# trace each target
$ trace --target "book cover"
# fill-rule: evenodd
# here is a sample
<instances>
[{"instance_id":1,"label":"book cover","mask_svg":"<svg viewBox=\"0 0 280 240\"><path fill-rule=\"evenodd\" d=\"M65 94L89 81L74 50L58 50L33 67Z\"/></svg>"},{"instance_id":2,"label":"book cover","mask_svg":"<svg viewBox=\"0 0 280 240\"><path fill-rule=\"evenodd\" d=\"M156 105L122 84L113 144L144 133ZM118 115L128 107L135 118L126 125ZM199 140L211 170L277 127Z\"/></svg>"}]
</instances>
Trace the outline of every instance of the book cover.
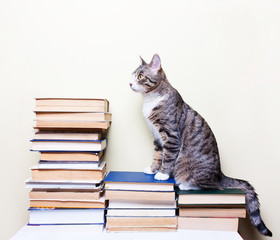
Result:
<instances>
[{"instance_id":1,"label":"book cover","mask_svg":"<svg viewBox=\"0 0 280 240\"><path fill-rule=\"evenodd\" d=\"M105 179L105 183L112 182L124 182L143 183L147 183L166 184L175 184L175 182L174 178L171 178L167 180L161 181L163 180L157 180L153 177L155 176L154 174L150 175L151 174L146 174L143 172L138 172L118 171L111 171L107 176Z\"/></svg>"}]
</instances>

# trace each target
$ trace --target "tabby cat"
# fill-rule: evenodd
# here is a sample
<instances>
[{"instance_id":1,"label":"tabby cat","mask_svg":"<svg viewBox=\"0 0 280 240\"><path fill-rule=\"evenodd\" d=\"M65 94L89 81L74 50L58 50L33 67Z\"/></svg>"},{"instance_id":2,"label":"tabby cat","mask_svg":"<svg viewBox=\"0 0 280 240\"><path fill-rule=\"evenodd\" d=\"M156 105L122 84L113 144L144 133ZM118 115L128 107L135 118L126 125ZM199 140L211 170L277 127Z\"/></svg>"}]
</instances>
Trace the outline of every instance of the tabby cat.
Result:
<instances>
[{"instance_id":1,"label":"tabby cat","mask_svg":"<svg viewBox=\"0 0 280 240\"><path fill-rule=\"evenodd\" d=\"M155 179L160 180L165 180L172 176L175 178L176 183L181 190L210 189L237 188L246 192L246 199L247 207L252 223L262 235L272 236L272 232L267 228L261 218L260 214L258 197L253 188L247 181L231 178L224 175L221 170L220 165L220 159L216 140L214 135L207 123L200 115L187 104L183 100L179 93L169 83L161 66L161 60L156 53L148 65L143 59L141 65L134 71L130 86L134 91L142 93L144 98L143 111L144 116L154 136L154 155L152 165L147 167L144 172L148 174L155 174Z\"/></svg>"}]
</instances>

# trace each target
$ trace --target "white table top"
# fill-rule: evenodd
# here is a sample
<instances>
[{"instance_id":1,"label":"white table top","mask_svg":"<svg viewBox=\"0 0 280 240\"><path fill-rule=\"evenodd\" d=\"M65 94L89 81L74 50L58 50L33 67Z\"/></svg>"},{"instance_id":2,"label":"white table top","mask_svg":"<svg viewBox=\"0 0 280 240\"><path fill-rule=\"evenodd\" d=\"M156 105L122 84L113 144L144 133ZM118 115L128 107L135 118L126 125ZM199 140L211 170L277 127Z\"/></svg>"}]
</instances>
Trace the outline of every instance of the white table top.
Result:
<instances>
[{"instance_id":1,"label":"white table top","mask_svg":"<svg viewBox=\"0 0 280 240\"><path fill-rule=\"evenodd\" d=\"M105 229L103 232L88 231L84 228L79 228L63 230L58 227L54 226L50 226L46 228L40 226L36 227L25 226L17 232L10 240L65 240L92 240L96 239L109 240L114 240L149 239L154 240L158 239L162 240L173 239L179 239L202 240L242 240L241 236L237 232L215 231L205 231L183 230L179 230L175 232L135 232L107 233Z\"/></svg>"}]
</instances>

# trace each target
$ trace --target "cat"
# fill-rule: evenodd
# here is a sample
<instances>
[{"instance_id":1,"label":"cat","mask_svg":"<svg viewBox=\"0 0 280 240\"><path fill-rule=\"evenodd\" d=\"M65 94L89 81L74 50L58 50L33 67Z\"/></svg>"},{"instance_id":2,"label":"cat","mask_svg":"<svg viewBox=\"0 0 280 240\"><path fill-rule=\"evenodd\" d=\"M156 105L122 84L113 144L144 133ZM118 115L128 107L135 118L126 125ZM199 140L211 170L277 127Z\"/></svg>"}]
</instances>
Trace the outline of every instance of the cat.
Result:
<instances>
[{"instance_id":1,"label":"cat","mask_svg":"<svg viewBox=\"0 0 280 240\"><path fill-rule=\"evenodd\" d=\"M251 221L262 235L272 236L272 232L267 228L261 218L260 214L258 197L253 187L247 181L228 177L222 173L220 165L220 160L217 143L214 134L205 120L194 110L187 104L183 100L178 91L171 86L161 66L161 59L156 53L148 65L141 57L141 64L133 73L132 79L129 84L132 90L142 93L144 98L143 110L143 114L154 137L154 154L152 164L143 170L147 174L155 174L155 179L160 180L166 180L172 176L175 178L176 183L181 190L195 190L200 189L205 190L214 189L235 188L242 189L246 194L246 202Z\"/></svg>"}]
</instances>

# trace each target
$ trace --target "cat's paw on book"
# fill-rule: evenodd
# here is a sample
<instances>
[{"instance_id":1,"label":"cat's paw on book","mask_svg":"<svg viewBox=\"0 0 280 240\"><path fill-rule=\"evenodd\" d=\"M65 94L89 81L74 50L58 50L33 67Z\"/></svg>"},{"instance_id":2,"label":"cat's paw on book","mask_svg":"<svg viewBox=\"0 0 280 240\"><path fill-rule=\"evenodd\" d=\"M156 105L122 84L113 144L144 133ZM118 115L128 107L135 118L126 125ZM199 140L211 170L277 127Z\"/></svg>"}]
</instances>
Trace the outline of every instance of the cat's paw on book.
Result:
<instances>
[{"instance_id":1,"label":"cat's paw on book","mask_svg":"<svg viewBox=\"0 0 280 240\"><path fill-rule=\"evenodd\" d=\"M152 174L150 175L157 173L158 171L157 170L153 172L150 166L148 166L144 169L144 173L147 174Z\"/></svg>"},{"instance_id":2,"label":"cat's paw on book","mask_svg":"<svg viewBox=\"0 0 280 240\"><path fill-rule=\"evenodd\" d=\"M157 180L165 180L169 179L170 175L169 177L169 174L165 174L165 173L158 172L158 174L157 172L154 178Z\"/></svg>"}]
</instances>

